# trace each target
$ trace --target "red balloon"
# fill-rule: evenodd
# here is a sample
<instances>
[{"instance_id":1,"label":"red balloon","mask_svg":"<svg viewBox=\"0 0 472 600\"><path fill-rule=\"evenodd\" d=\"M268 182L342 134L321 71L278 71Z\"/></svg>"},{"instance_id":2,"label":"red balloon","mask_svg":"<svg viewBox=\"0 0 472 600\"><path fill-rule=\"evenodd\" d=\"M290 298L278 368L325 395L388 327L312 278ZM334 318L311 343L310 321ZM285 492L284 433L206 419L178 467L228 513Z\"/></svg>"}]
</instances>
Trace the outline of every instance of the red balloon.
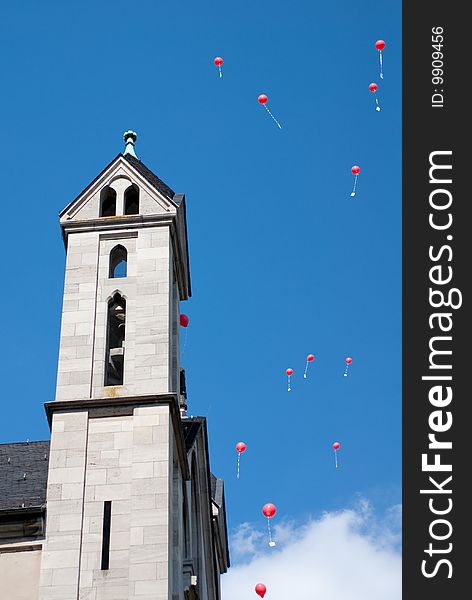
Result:
<instances>
[{"instance_id":1,"label":"red balloon","mask_svg":"<svg viewBox=\"0 0 472 600\"><path fill-rule=\"evenodd\" d=\"M347 357L345 361L348 365L352 363L353 359L351 357Z\"/></svg>"},{"instance_id":2,"label":"red balloon","mask_svg":"<svg viewBox=\"0 0 472 600\"><path fill-rule=\"evenodd\" d=\"M386 44L384 40L377 40L375 44L376 48L380 51L381 51L385 48Z\"/></svg>"},{"instance_id":3,"label":"red balloon","mask_svg":"<svg viewBox=\"0 0 472 600\"><path fill-rule=\"evenodd\" d=\"M312 362L314 360L315 356L312 354L308 354L307 359L308 362Z\"/></svg>"},{"instance_id":4,"label":"red balloon","mask_svg":"<svg viewBox=\"0 0 472 600\"><path fill-rule=\"evenodd\" d=\"M263 506L262 513L268 518L269 518L273 517L276 513L276 507L273 503L268 503Z\"/></svg>"},{"instance_id":5,"label":"red balloon","mask_svg":"<svg viewBox=\"0 0 472 600\"><path fill-rule=\"evenodd\" d=\"M255 587L255 591L262 599L266 593L266 587L264 584L260 583L257 583Z\"/></svg>"},{"instance_id":6,"label":"red balloon","mask_svg":"<svg viewBox=\"0 0 472 600\"><path fill-rule=\"evenodd\" d=\"M340 447L340 443L338 442L334 442L333 444L333 448L334 450L338 450Z\"/></svg>"},{"instance_id":7,"label":"red balloon","mask_svg":"<svg viewBox=\"0 0 472 600\"><path fill-rule=\"evenodd\" d=\"M236 444L236 448L237 452L241 453L245 452L246 448L246 444L243 442L239 442Z\"/></svg>"},{"instance_id":8,"label":"red balloon","mask_svg":"<svg viewBox=\"0 0 472 600\"><path fill-rule=\"evenodd\" d=\"M291 376L293 373L293 369L291 368L287 368L286 371L287 376Z\"/></svg>"},{"instance_id":9,"label":"red balloon","mask_svg":"<svg viewBox=\"0 0 472 600\"><path fill-rule=\"evenodd\" d=\"M263 94L260 94L258 97L258 102L263 105L267 103L268 99L267 95Z\"/></svg>"},{"instance_id":10,"label":"red balloon","mask_svg":"<svg viewBox=\"0 0 472 600\"><path fill-rule=\"evenodd\" d=\"M214 64L219 67L223 64L223 61L222 57L217 56L214 60Z\"/></svg>"},{"instance_id":11,"label":"red balloon","mask_svg":"<svg viewBox=\"0 0 472 600\"><path fill-rule=\"evenodd\" d=\"M370 83L369 86L369 90L374 93L377 91L378 87L379 86L375 83Z\"/></svg>"},{"instance_id":12,"label":"red balloon","mask_svg":"<svg viewBox=\"0 0 472 600\"><path fill-rule=\"evenodd\" d=\"M360 173L360 167L356 165L354 165L351 170L354 175L356 175Z\"/></svg>"},{"instance_id":13,"label":"red balloon","mask_svg":"<svg viewBox=\"0 0 472 600\"><path fill-rule=\"evenodd\" d=\"M180 317L180 325L183 327L187 327L189 324L189 318L187 315L183 314L181 314Z\"/></svg>"}]
</instances>

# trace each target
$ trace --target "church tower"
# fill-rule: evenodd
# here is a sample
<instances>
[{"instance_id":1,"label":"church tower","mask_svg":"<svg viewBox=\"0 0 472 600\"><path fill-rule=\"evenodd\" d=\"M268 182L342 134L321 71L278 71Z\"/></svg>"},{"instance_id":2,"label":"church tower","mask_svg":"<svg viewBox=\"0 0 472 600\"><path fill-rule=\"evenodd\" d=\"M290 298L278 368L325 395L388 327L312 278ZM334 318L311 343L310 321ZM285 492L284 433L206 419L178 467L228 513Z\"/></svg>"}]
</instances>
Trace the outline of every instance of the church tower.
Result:
<instances>
[{"instance_id":1,"label":"church tower","mask_svg":"<svg viewBox=\"0 0 472 600\"><path fill-rule=\"evenodd\" d=\"M180 303L191 295L187 235L185 195L176 194L137 158L135 151L136 133L129 131L124 134L125 148L59 216L67 254L56 397L45 406L51 429L46 501L45 537L42 547L38 600L220 600L219 577L229 567L223 483L210 473L205 418L186 417L185 373L180 367Z\"/></svg>"}]
</instances>

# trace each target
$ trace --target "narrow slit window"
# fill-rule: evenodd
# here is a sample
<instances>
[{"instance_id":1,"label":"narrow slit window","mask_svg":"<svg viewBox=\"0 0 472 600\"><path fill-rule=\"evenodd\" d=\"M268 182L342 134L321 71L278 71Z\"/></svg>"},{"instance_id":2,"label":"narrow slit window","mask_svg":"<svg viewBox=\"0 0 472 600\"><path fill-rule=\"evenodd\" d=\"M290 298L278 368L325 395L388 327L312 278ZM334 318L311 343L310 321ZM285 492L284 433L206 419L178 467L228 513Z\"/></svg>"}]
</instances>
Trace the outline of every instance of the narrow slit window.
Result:
<instances>
[{"instance_id":1,"label":"narrow slit window","mask_svg":"<svg viewBox=\"0 0 472 600\"><path fill-rule=\"evenodd\" d=\"M127 250L123 246L119 245L112 250L110 254L109 269L109 278L123 278L127 276Z\"/></svg>"},{"instance_id":2,"label":"narrow slit window","mask_svg":"<svg viewBox=\"0 0 472 600\"><path fill-rule=\"evenodd\" d=\"M109 570L110 554L110 548L111 526L111 501L104 501L103 525L102 544L101 566L101 570Z\"/></svg>"},{"instance_id":3,"label":"narrow slit window","mask_svg":"<svg viewBox=\"0 0 472 600\"><path fill-rule=\"evenodd\" d=\"M124 197L124 215L134 215L139 214L139 189L134 183L125 190Z\"/></svg>"},{"instance_id":4,"label":"narrow slit window","mask_svg":"<svg viewBox=\"0 0 472 600\"><path fill-rule=\"evenodd\" d=\"M100 217L116 216L116 201L117 195L115 190L110 187L105 187L102 191L100 195Z\"/></svg>"},{"instance_id":5,"label":"narrow slit window","mask_svg":"<svg viewBox=\"0 0 472 600\"><path fill-rule=\"evenodd\" d=\"M106 362L105 369L105 386L123 385L124 371L125 336L126 316L126 300L117 292L108 303L107 328Z\"/></svg>"}]
</instances>

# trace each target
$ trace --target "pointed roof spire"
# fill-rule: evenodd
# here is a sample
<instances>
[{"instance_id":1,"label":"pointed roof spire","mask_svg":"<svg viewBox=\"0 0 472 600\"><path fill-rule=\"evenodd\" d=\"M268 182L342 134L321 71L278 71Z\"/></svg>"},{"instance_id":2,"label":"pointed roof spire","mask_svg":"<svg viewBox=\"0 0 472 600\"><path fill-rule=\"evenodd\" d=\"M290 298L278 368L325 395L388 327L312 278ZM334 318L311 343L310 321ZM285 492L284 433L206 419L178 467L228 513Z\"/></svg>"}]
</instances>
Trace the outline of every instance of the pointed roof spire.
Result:
<instances>
[{"instance_id":1,"label":"pointed roof spire","mask_svg":"<svg viewBox=\"0 0 472 600\"><path fill-rule=\"evenodd\" d=\"M137 137L137 133L133 131L129 130L124 133L123 138L125 142L125 148L124 155L129 154L134 157L137 158L136 154L135 153L134 147Z\"/></svg>"}]
</instances>

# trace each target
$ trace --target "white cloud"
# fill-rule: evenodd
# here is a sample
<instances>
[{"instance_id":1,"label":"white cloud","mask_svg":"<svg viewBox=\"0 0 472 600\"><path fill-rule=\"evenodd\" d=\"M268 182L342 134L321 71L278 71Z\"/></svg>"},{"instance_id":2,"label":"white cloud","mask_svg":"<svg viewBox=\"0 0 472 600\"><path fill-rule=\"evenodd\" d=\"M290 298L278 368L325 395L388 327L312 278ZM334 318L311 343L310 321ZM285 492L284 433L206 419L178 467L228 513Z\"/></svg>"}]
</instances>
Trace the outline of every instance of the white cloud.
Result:
<instances>
[{"instance_id":1,"label":"white cloud","mask_svg":"<svg viewBox=\"0 0 472 600\"><path fill-rule=\"evenodd\" d=\"M326 513L321 518L299 525L289 522L284 522L273 528L277 548L268 549L266 532L255 529L248 523L241 524L232 536L230 546L233 565L222 579L223 600L259 599L254 590L255 584L262 581L267 587L266 600L401 600L401 562L400 545L401 505L393 506L382 519L377 519L367 501L362 500L356 508L334 513Z\"/></svg>"}]
</instances>

